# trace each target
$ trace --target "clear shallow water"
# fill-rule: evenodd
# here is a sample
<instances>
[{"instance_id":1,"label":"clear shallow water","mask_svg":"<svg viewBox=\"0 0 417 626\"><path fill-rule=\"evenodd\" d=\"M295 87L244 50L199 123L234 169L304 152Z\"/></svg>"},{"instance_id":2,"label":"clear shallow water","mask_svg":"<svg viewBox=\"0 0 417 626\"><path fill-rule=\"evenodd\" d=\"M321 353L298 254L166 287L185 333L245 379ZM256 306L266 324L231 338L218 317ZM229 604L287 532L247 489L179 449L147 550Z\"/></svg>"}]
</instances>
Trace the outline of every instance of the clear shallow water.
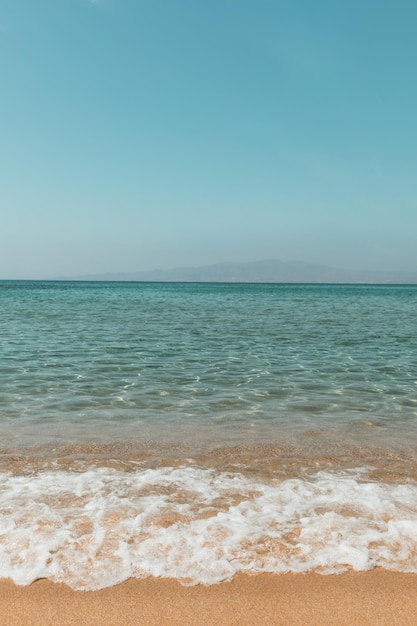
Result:
<instances>
[{"instance_id":1,"label":"clear shallow water","mask_svg":"<svg viewBox=\"0 0 417 626\"><path fill-rule=\"evenodd\" d=\"M0 575L25 584L41 576L64 581L77 588L99 588L133 576L163 575L191 582L217 583L239 571L341 571L347 567L366 569L377 565L407 571L417 571L415 560L417 529L417 335L416 330L417 286L360 286L120 283L0 282L0 448Z\"/></svg>"},{"instance_id":2,"label":"clear shallow water","mask_svg":"<svg viewBox=\"0 0 417 626\"><path fill-rule=\"evenodd\" d=\"M417 287L341 286L83 283L0 283L0 385L1 435L4 443L38 443L53 439L104 440L111 438L150 437L172 442L210 438L214 443L267 441L288 430L359 428L374 425L380 429L415 432L417 413Z\"/></svg>"}]
</instances>

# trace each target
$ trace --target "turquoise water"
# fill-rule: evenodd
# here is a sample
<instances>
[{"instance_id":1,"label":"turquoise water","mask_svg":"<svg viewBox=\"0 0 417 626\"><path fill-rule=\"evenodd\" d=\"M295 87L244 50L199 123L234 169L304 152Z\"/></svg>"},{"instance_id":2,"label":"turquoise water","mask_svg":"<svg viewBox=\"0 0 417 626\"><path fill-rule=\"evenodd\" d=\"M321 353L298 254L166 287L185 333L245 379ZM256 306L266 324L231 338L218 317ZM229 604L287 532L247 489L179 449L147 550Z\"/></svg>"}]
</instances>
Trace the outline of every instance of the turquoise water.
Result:
<instances>
[{"instance_id":1,"label":"turquoise water","mask_svg":"<svg viewBox=\"0 0 417 626\"><path fill-rule=\"evenodd\" d=\"M285 433L321 428L358 430L377 425L379 438L394 431L415 436L417 412L417 286L341 286L307 285L11 282L0 283L0 408L1 416L0 433L3 443L25 444L56 440L92 440L150 438L171 442L182 441L184 437L194 441L231 442L269 441Z\"/></svg>"},{"instance_id":2,"label":"turquoise water","mask_svg":"<svg viewBox=\"0 0 417 626\"><path fill-rule=\"evenodd\" d=\"M316 571L325 574L382 567L391 570L417 572L417 286L390 286L17 282L1 282L0 293L0 576L25 585L41 577L68 584L77 589L99 589L133 577L161 576L178 579L185 584L214 584L240 573Z\"/></svg>"}]
</instances>

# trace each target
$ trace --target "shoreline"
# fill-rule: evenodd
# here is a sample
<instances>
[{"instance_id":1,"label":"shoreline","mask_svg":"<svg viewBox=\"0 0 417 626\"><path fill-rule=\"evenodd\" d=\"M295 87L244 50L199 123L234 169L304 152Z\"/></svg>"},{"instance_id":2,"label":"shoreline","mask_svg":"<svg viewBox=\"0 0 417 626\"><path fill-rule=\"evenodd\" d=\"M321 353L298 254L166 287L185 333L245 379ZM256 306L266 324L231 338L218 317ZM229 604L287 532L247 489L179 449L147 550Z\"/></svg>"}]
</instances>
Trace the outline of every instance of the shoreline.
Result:
<instances>
[{"instance_id":1,"label":"shoreline","mask_svg":"<svg viewBox=\"0 0 417 626\"><path fill-rule=\"evenodd\" d=\"M68 626L79 624L86 626L110 625L115 626L210 626L251 625L272 624L290 626L350 626L354 625L405 626L417 623L417 574L391 572L381 568L365 572L351 571L338 575L302 574L279 574L238 575L231 581L209 586L199 585L188 587L182 586L177 580L156 578L130 579L116 586L96 591L75 591L63 584L58 584L42 579L28 586L18 586L6 579L0 580L0 604L1 622L3 626L15 626L23 624L33 626Z\"/></svg>"},{"instance_id":2,"label":"shoreline","mask_svg":"<svg viewBox=\"0 0 417 626\"><path fill-rule=\"evenodd\" d=\"M254 442L246 444L232 444L225 442L221 445L194 446L188 442L166 444L154 441L122 441L102 443L81 441L60 442L17 447L1 446L0 471L14 475L37 475L42 472L68 471L78 473L91 469L110 468L128 473L149 469L189 467L234 473L263 480L301 478L314 475L320 471L339 472L363 469L370 480L389 483L417 481L417 443L409 437L407 446L384 446L379 442L360 444L352 440L345 439L326 429L317 429L285 440Z\"/></svg>"}]
</instances>

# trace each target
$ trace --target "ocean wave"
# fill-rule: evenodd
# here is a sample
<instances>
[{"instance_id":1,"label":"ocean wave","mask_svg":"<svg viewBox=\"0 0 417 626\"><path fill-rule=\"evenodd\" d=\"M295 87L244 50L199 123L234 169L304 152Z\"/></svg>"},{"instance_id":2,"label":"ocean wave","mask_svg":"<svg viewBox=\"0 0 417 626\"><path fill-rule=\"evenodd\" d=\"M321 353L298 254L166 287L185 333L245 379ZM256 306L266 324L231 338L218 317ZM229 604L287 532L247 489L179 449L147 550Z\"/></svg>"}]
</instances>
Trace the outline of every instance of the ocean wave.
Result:
<instances>
[{"instance_id":1,"label":"ocean wave","mask_svg":"<svg viewBox=\"0 0 417 626\"><path fill-rule=\"evenodd\" d=\"M324 574L337 573L350 569L367 570L378 566L397 571L417 572L417 485L411 481L400 484L389 484L369 481L365 468L333 473L322 471L304 478L257 480L239 474L183 465L176 468L141 469L125 472L110 468L93 468L86 471L43 471L31 476L0 473L0 577L10 578L17 584L26 585L40 578L66 583L75 589L91 590L115 585L130 577L142 578L152 576L177 578L184 584L212 584L231 579L237 573L317 571Z\"/></svg>"}]
</instances>

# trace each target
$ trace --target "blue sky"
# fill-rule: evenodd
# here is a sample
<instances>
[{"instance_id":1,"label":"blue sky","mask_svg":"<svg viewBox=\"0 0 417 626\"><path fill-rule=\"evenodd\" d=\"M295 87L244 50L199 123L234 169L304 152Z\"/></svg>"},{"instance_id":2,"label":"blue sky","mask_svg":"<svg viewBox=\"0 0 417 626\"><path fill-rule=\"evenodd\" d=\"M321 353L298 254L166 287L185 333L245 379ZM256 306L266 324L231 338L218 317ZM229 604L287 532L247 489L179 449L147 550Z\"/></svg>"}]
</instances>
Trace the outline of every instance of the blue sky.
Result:
<instances>
[{"instance_id":1,"label":"blue sky","mask_svg":"<svg viewBox=\"0 0 417 626\"><path fill-rule=\"evenodd\" d=\"M89 273L129 271L270 258L316 262L344 268L417 270L417 3L413 0L287 0L0 0L0 278L38 278Z\"/></svg>"}]
</instances>

